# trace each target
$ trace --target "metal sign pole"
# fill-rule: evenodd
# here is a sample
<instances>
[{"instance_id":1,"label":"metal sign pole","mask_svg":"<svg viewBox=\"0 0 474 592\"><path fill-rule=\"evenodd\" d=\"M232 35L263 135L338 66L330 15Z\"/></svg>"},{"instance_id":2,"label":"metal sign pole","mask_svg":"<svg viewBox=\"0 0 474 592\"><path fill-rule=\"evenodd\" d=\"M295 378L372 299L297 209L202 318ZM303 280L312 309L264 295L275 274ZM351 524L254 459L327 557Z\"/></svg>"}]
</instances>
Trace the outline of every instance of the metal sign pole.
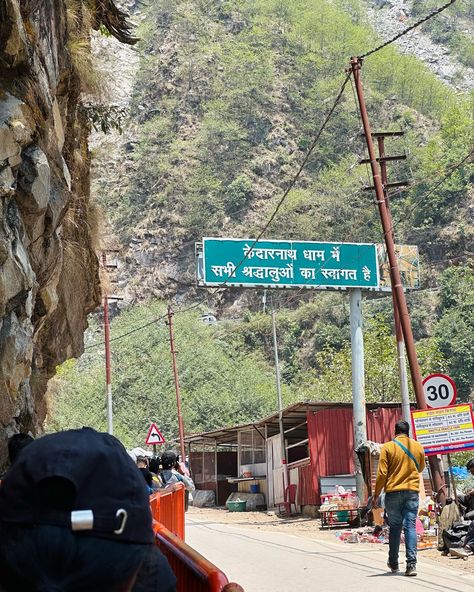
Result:
<instances>
[{"instance_id":1,"label":"metal sign pole","mask_svg":"<svg viewBox=\"0 0 474 592\"><path fill-rule=\"evenodd\" d=\"M367 440L366 421L365 388L364 363L364 351L362 321L362 293L360 289L355 289L350 291L350 317L351 339L352 363L352 387L353 409L354 449L355 450ZM357 495L362 503L365 498L365 483L360 462L356 453L355 455L355 471Z\"/></svg>"},{"instance_id":2,"label":"metal sign pole","mask_svg":"<svg viewBox=\"0 0 474 592\"><path fill-rule=\"evenodd\" d=\"M285 439L282 410L283 410L281 389L280 372L278 349L276 329L276 321L275 312L272 305L272 319L273 339L275 363L276 381L277 394L278 398L279 420L279 429L281 444L281 457L283 468L283 479L284 493L289 484L289 479Z\"/></svg>"}]
</instances>

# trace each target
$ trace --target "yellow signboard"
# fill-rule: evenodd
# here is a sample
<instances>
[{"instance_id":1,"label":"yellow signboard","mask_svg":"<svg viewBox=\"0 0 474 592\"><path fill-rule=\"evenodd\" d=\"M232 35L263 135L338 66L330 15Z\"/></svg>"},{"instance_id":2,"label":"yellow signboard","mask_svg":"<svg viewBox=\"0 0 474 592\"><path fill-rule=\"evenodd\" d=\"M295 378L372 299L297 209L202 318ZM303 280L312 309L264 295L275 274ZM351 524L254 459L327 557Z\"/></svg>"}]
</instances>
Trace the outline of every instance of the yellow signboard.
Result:
<instances>
[{"instance_id":1,"label":"yellow signboard","mask_svg":"<svg viewBox=\"0 0 474 592\"><path fill-rule=\"evenodd\" d=\"M416 440L423 446L427 455L444 454L472 449L474 449L474 421L471 404L461 404L453 406L434 409L416 410L412 411L413 432Z\"/></svg>"}]
</instances>

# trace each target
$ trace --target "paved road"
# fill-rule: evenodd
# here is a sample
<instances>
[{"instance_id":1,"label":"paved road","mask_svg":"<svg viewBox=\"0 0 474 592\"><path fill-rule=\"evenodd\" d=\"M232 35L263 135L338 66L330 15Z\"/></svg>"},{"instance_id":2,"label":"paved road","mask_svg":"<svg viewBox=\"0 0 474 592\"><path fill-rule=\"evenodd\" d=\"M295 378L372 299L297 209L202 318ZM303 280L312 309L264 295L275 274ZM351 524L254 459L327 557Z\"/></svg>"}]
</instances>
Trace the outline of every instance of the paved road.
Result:
<instances>
[{"instance_id":1,"label":"paved road","mask_svg":"<svg viewBox=\"0 0 474 592\"><path fill-rule=\"evenodd\" d=\"M239 528L216 522L202 521L192 518L187 518L186 542L224 571L230 580L241 584L247 592L305 592L309 589L325 592L367 592L374 590L385 592L418 592L422 591L441 592L472 592L474 588L474 576L421 560L418 565L418 576L413 578L386 572L386 552L373 548L369 545L353 545L314 540L283 533Z\"/></svg>"}]
</instances>

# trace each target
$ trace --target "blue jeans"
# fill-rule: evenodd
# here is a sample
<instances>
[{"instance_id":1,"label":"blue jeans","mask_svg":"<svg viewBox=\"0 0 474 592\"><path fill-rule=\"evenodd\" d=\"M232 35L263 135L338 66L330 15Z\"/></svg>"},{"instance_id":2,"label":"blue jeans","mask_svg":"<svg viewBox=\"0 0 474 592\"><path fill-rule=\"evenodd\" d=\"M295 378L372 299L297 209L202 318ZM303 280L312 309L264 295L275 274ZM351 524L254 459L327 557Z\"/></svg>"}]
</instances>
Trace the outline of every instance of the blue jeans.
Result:
<instances>
[{"instance_id":1,"label":"blue jeans","mask_svg":"<svg viewBox=\"0 0 474 592\"><path fill-rule=\"evenodd\" d=\"M388 517L389 529L389 563L392 565L398 565L399 549L402 526L404 530L406 551L406 559L407 565L415 565L417 557L417 549L416 520L418 512L419 500L419 495L416 491L404 490L402 491L390 492L385 494L385 509Z\"/></svg>"}]
</instances>

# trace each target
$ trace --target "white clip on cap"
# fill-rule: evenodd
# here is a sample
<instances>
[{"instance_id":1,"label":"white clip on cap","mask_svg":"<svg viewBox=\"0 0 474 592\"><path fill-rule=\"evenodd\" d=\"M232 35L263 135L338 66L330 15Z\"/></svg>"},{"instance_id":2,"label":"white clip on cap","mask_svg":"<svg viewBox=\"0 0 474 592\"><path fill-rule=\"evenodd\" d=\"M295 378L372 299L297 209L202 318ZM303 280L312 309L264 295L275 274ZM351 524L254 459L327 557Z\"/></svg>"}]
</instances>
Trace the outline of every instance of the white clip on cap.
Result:
<instances>
[{"instance_id":1,"label":"white clip on cap","mask_svg":"<svg viewBox=\"0 0 474 592\"><path fill-rule=\"evenodd\" d=\"M92 510L84 510L80 511L71 511L71 527L73 531L93 530L94 521L94 515Z\"/></svg>"},{"instance_id":2,"label":"white clip on cap","mask_svg":"<svg viewBox=\"0 0 474 592\"><path fill-rule=\"evenodd\" d=\"M122 522L120 527L116 530L114 530L114 533L119 535L123 533L127 522L128 516L128 512L124 509L118 509L116 513L116 517L122 517Z\"/></svg>"}]
</instances>

